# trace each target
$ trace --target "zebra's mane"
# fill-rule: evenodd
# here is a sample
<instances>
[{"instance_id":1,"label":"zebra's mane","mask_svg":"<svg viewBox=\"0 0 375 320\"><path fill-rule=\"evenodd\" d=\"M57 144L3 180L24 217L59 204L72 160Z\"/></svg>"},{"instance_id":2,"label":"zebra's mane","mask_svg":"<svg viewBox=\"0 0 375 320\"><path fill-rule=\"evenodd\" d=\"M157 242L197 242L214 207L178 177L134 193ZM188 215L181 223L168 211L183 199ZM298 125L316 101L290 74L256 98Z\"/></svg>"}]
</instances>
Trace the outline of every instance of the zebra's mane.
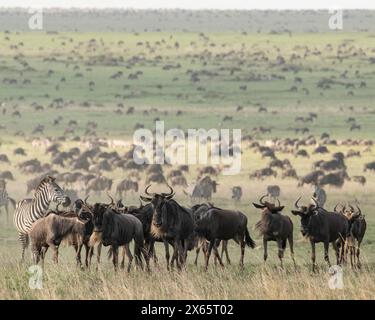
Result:
<instances>
[{"instance_id":1,"label":"zebra's mane","mask_svg":"<svg viewBox=\"0 0 375 320\"><path fill-rule=\"evenodd\" d=\"M45 176L47 177L44 177L36 188L35 191L34 197L36 197L36 195L37 195L39 191L43 189L45 185L51 183L55 181L55 178L54 178L50 176Z\"/></svg>"}]
</instances>

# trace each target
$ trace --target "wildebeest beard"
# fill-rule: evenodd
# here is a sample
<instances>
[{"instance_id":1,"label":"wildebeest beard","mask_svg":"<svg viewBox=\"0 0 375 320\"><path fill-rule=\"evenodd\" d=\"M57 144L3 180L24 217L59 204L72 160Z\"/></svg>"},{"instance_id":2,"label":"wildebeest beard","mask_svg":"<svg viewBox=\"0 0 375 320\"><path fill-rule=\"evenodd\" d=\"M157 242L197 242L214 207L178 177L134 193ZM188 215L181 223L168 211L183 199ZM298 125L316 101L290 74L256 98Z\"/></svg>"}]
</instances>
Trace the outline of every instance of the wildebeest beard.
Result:
<instances>
[{"instance_id":1,"label":"wildebeest beard","mask_svg":"<svg viewBox=\"0 0 375 320\"><path fill-rule=\"evenodd\" d=\"M275 230L280 230L280 224L281 220L278 218L280 218L277 213L265 213L264 215L263 213L261 220L256 223L255 228L259 233L260 235L261 236L269 234L268 235L276 236L278 234L272 233L274 229ZM272 234L270 234L271 231Z\"/></svg>"},{"instance_id":2,"label":"wildebeest beard","mask_svg":"<svg viewBox=\"0 0 375 320\"><path fill-rule=\"evenodd\" d=\"M270 217L265 215L263 216L262 216L261 220L256 223L255 228L259 233L261 237L262 236L269 230L270 221Z\"/></svg>"},{"instance_id":3,"label":"wildebeest beard","mask_svg":"<svg viewBox=\"0 0 375 320\"><path fill-rule=\"evenodd\" d=\"M151 233L153 237L158 239L162 238L166 236L169 228L173 226L170 224L174 222L170 219L170 215L168 218L168 205L167 201L164 201L160 206L160 207L154 209L154 213L153 218L151 225ZM155 215L159 213L161 216L161 223L159 226L155 225ZM172 214L174 213L169 213Z\"/></svg>"}]
</instances>

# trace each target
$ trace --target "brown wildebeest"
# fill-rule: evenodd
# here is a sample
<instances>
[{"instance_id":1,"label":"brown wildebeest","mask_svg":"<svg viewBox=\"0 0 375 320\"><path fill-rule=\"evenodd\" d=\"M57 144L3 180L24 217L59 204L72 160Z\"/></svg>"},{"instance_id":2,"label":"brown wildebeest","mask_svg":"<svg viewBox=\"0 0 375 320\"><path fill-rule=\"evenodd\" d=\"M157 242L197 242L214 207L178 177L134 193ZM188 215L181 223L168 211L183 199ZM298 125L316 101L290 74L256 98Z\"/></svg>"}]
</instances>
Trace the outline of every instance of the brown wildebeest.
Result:
<instances>
[{"instance_id":1,"label":"brown wildebeest","mask_svg":"<svg viewBox=\"0 0 375 320\"><path fill-rule=\"evenodd\" d=\"M288 241L290 246L291 256L295 267L294 251L293 248L293 224L290 218L281 214L281 212L284 208L284 206L280 206L280 202L278 200L278 206L268 202L263 202L263 200L267 195L264 196L259 199L259 204L253 203L254 207L262 210L262 216L260 221L256 223L256 228L260 233L263 237L264 255L264 262L266 262L268 256L267 247L268 241L276 241L278 246L278 256L280 260L281 269L283 267L283 257L286 246L286 242Z\"/></svg>"},{"instance_id":2,"label":"brown wildebeest","mask_svg":"<svg viewBox=\"0 0 375 320\"><path fill-rule=\"evenodd\" d=\"M252 248L255 248L255 243L251 237L247 228L247 217L242 212L226 210L214 207L205 212L196 222L195 231L200 237L203 237L210 241L206 258L205 269L207 270L212 249L214 249L214 253L221 265L223 265L221 258L219 255L216 244L218 240L228 240L232 239L240 245L241 249L240 266L243 267L244 261L245 246L247 245Z\"/></svg>"},{"instance_id":3,"label":"brown wildebeest","mask_svg":"<svg viewBox=\"0 0 375 320\"><path fill-rule=\"evenodd\" d=\"M347 260L347 255L349 251L350 255L351 266L361 268L360 255L360 247L364 237L366 231L367 225L365 218L358 204L356 204L357 212L353 206L349 204L349 209L346 208L346 206L343 206L340 211L337 211L338 205L335 206L334 211L343 214L347 218L349 223L348 234L346 239L345 252L345 260Z\"/></svg>"},{"instance_id":4,"label":"brown wildebeest","mask_svg":"<svg viewBox=\"0 0 375 320\"><path fill-rule=\"evenodd\" d=\"M34 223L29 233L33 255L34 263L38 264L40 257L44 263L45 254L50 246L54 252L53 261L58 264L58 249L61 241L71 233L84 234L85 221L81 221L78 217L74 218L63 217L52 213L47 216L39 219Z\"/></svg>"},{"instance_id":5,"label":"brown wildebeest","mask_svg":"<svg viewBox=\"0 0 375 320\"><path fill-rule=\"evenodd\" d=\"M323 242L324 244L324 257L329 266L331 266L328 253L329 245L331 242L336 254L337 265L341 263L344 255L344 246L348 229L348 221L344 216L338 213L329 212L319 206L315 198L312 198L313 204L312 203L307 206L298 206L301 196L295 203L296 210L292 210L292 214L300 216L301 220L301 233L310 240L312 251L312 255L311 257L313 265L313 272L315 272L315 264L316 258L315 249L316 243ZM339 245L341 245L341 258L339 251Z\"/></svg>"}]
</instances>

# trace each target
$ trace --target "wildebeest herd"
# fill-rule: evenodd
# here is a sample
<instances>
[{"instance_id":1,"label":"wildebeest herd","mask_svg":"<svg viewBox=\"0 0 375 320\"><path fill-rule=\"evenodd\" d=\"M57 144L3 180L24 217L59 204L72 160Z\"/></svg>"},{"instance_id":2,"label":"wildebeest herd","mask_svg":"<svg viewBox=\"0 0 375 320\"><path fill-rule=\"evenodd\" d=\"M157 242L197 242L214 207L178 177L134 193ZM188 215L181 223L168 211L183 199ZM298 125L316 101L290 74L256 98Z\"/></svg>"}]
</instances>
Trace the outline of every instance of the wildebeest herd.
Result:
<instances>
[{"instance_id":1,"label":"wildebeest herd","mask_svg":"<svg viewBox=\"0 0 375 320\"><path fill-rule=\"evenodd\" d=\"M250 235L247 217L243 212L216 207L211 203L203 203L188 207L182 206L174 199L175 193L172 187L167 184L169 192L150 192L156 185L148 185L140 197L140 206L125 206L121 199L116 203L109 193L110 203L90 203L88 195L84 200L78 199L71 203L70 199L58 185L53 177L47 176L38 185L33 198L20 201L17 205L14 219L24 251L30 242L33 255L34 262L44 261L47 250L51 247L54 262L58 263L59 245L64 242L75 249L77 264L82 266L81 251L84 246L86 252L84 265L89 268L95 249L99 265L102 246L109 247L108 256L112 258L114 269L118 269L120 248L122 248L121 268L125 267L125 255L128 259L128 271L130 271L134 255L136 266L150 270L150 259L154 260L155 265L159 265L154 243L159 242L164 244L167 269L175 267L180 270L186 266L188 252L196 250L196 265L201 248L205 259L205 270L207 270L212 250L215 259L221 266L224 252L229 264L228 241L233 239L240 247L240 267L244 266L245 247L255 248L256 244ZM330 243L335 251L337 265L347 261L349 253L352 268L360 268L360 246L366 231L366 221L358 203L354 206L338 203L332 212L322 206L314 193L309 204L300 205L301 196L294 204L295 208L291 213L301 218L301 233L311 242L313 271L315 271L315 243L324 243L324 259L331 266L328 251ZM293 221L282 212L284 208L277 197L274 202L272 196L264 195L253 205L261 211L261 220L254 225L263 238L264 254L264 263L267 259L267 245L269 241L276 241L281 268L283 268L283 256L288 241L293 262L295 266L293 243ZM55 211L47 209L52 202L57 204ZM130 242L134 242L133 254L130 248ZM68 208L61 210L60 205ZM172 246L172 258L169 250ZM221 244L222 254L218 249Z\"/></svg>"}]
</instances>

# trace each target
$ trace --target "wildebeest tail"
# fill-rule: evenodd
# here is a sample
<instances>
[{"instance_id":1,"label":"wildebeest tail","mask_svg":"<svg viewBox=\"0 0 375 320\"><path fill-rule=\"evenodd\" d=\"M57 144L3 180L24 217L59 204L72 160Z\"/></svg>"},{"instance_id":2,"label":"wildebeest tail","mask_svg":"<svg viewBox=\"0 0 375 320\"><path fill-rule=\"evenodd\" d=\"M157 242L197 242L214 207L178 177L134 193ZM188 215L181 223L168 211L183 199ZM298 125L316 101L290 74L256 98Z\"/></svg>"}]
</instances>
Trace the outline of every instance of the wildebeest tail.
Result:
<instances>
[{"instance_id":1,"label":"wildebeest tail","mask_svg":"<svg viewBox=\"0 0 375 320\"><path fill-rule=\"evenodd\" d=\"M255 241L251 238L248 230L246 226L245 233L245 239L247 246L251 247L253 250L255 247Z\"/></svg>"}]
</instances>

